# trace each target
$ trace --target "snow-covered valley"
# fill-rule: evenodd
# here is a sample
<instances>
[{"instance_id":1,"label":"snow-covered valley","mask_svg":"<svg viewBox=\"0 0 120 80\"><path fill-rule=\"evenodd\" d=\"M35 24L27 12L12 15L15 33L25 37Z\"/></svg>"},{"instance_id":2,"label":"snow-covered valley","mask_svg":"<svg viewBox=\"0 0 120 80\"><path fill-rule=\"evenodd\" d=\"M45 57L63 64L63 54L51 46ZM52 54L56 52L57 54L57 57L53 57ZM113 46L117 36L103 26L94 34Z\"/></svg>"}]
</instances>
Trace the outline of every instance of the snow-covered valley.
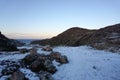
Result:
<instances>
[{"instance_id":1,"label":"snow-covered valley","mask_svg":"<svg viewBox=\"0 0 120 80\"><path fill-rule=\"evenodd\" d=\"M69 61L69 63L63 65L59 65L59 67L57 62L53 62L56 66L58 70L55 74L52 75L55 80L120 80L120 55L116 53L107 52L105 51L95 50L92 48L87 46L71 47L65 47L61 46L59 47L55 47L54 46L53 51L61 52L60 53L67 56ZM3 54L1 51L0 54L0 61L5 60L16 60L16 61L21 59L25 57L25 56L30 53L22 54L18 54L17 52L12 54ZM30 80L39 80L34 73L29 70L21 69L25 74L26 77ZM45 55L45 52L41 51L41 48L39 48L38 53L44 53ZM0 80L4 80L6 79L5 76L2 76L0 79ZM0 70L2 69L2 66L0 66L1 69ZM30 73L32 75L27 75ZM48 51L47 54L49 54Z\"/></svg>"}]
</instances>

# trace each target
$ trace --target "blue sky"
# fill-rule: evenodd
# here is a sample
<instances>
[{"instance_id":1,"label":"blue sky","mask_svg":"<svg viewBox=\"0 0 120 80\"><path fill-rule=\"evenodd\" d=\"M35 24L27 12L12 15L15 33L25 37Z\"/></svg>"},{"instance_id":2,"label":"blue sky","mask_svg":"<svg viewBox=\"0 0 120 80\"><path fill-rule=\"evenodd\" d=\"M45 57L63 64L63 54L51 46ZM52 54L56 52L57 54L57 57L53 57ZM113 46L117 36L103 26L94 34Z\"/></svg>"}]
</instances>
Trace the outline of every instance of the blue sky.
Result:
<instances>
[{"instance_id":1,"label":"blue sky","mask_svg":"<svg viewBox=\"0 0 120 80\"><path fill-rule=\"evenodd\" d=\"M115 24L120 23L120 0L0 0L0 31L8 37L11 38L34 38L49 38L58 34L72 27L80 27L90 29L98 29L105 26Z\"/></svg>"}]
</instances>

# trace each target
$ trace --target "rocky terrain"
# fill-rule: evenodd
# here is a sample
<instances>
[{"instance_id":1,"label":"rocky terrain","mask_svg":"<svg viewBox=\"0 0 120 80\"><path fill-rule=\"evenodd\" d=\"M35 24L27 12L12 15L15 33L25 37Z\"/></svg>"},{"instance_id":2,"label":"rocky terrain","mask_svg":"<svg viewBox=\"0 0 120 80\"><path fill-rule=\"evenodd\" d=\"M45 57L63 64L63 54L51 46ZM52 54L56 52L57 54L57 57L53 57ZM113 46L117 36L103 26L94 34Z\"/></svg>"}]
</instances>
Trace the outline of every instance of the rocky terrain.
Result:
<instances>
[{"instance_id":1,"label":"rocky terrain","mask_svg":"<svg viewBox=\"0 0 120 80\"><path fill-rule=\"evenodd\" d=\"M102 28L98 30L93 34L89 40L90 40L89 43L92 47L99 49L104 49L114 52L119 52L120 54L120 24L115 24L117 25L106 26L108 27Z\"/></svg>"},{"instance_id":2,"label":"rocky terrain","mask_svg":"<svg viewBox=\"0 0 120 80\"><path fill-rule=\"evenodd\" d=\"M0 80L120 80L119 73L120 75L120 68L119 70L120 64L120 55L118 54L113 54L113 52L118 53L120 53L120 24L116 24L116 25L107 26L107 27L99 29L100 30L90 30L76 27L72 28L71 28L60 34L50 39L40 40L34 41L30 44L26 45L25 44L15 40L9 39L2 34L0 32ZM104 51L100 51L103 50L109 50L108 52ZM95 48L99 49L101 50L95 50ZM80 46L82 45L88 45L86 46Z\"/></svg>"},{"instance_id":3,"label":"rocky terrain","mask_svg":"<svg viewBox=\"0 0 120 80\"><path fill-rule=\"evenodd\" d=\"M107 26L107 27L96 30L90 30L76 27L72 28L71 28L56 36L50 39L47 39L34 41L30 44L36 44L45 45L47 44L53 46L63 45L68 46L76 46L85 45L89 45L97 49L103 49L108 50L114 52L120 52L120 24L116 24L116 25Z\"/></svg>"},{"instance_id":4,"label":"rocky terrain","mask_svg":"<svg viewBox=\"0 0 120 80\"><path fill-rule=\"evenodd\" d=\"M77 41L83 37L83 36L88 34L89 35L90 35L96 31L97 30L90 30L76 27L72 28L71 28L56 36L50 39L41 40L35 41L34 41L30 44L35 44L46 45L47 44L52 46L56 46L63 45L71 46L75 45ZM80 44L86 44L86 42L82 43Z\"/></svg>"},{"instance_id":5,"label":"rocky terrain","mask_svg":"<svg viewBox=\"0 0 120 80\"><path fill-rule=\"evenodd\" d=\"M13 41L4 36L0 31L0 51L17 51L18 50L16 46Z\"/></svg>"},{"instance_id":6,"label":"rocky terrain","mask_svg":"<svg viewBox=\"0 0 120 80\"><path fill-rule=\"evenodd\" d=\"M1 80L5 80L3 79L5 75L6 76L8 76L5 79L10 80L31 80L27 77L25 77L25 72L22 72L21 68L22 69L27 69L34 73L37 76L38 80L53 80L55 79L51 76L58 71L56 67L57 66L52 63L54 62L59 63L59 66L65 64L67 64L69 62L67 58L67 56L63 55L59 52L52 51L54 50L49 46L41 47L37 47L39 46L35 47L34 46L29 49L25 48L21 48L20 51L19 51L15 53L10 54L10 53L7 55L2 57L11 56L12 56L12 57L17 54L16 58L18 59L13 60L15 59L6 58L2 60L1 58L0 61L0 77L3 77L1 78L0 79ZM39 49L44 52L44 54L42 53L38 53L38 49ZM21 54L25 55L19 59L17 57L21 56ZM7 53L0 53L4 55ZM45 54L45 53L49 52L49 54ZM22 51L23 49L23 53Z\"/></svg>"},{"instance_id":7,"label":"rocky terrain","mask_svg":"<svg viewBox=\"0 0 120 80\"><path fill-rule=\"evenodd\" d=\"M25 46L19 47L17 48L21 51L9 52L0 52L0 80L120 80L119 73L120 75L120 55L118 54L113 54L112 52L108 52L100 50L96 50L88 46L69 47L62 46L56 47L45 46L35 45L27 45Z\"/></svg>"}]
</instances>

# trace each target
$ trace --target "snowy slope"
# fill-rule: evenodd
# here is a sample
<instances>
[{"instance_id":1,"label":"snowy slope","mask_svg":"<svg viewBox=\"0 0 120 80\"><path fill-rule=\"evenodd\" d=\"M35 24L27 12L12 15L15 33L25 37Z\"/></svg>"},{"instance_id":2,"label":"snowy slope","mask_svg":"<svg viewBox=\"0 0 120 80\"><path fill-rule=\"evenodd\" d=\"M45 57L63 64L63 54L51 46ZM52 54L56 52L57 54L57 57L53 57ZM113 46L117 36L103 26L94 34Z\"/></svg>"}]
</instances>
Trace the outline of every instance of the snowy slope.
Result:
<instances>
[{"instance_id":1,"label":"snowy slope","mask_svg":"<svg viewBox=\"0 0 120 80\"><path fill-rule=\"evenodd\" d=\"M83 46L81 46L77 47L55 47L53 50L61 53L62 54L67 56L70 63L62 65L57 67L58 63L54 61L53 63L55 64L58 70L53 76L55 79L56 80L120 80L120 55L115 53L108 52L97 50L92 49L91 47ZM30 53L23 54L15 53L15 52L10 54L8 53L3 55L2 53L0 56L0 61L5 60L19 60L25 57L25 56ZM39 80L35 73L27 69L20 68L22 69L20 69L24 74L25 72L26 77L30 79L31 80ZM38 48L38 52L40 53L44 53L49 54L49 52L47 52L41 51L41 48ZM0 80L4 80L6 79L5 77L7 76L4 76L0 78ZM30 48L32 47L28 47L26 48ZM25 47L20 47L23 48ZM2 68L1 66L0 68Z\"/></svg>"},{"instance_id":2,"label":"snowy slope","mask_svg":"<svg viewBox=\"0 0 120 80\"><path fill-rule=\"evenodd\" d=\"M58 68L58 72L52 76L56 79L54 80L120 80L120 55L108 52L101 51L92 49L89 48L91 47L82 46L80 47L58 47L53 50L58 51L62 53L63 54L67 55L68 58L70 63L65 65L63 65L59 67Z\"/></svg>"}]
</instances>

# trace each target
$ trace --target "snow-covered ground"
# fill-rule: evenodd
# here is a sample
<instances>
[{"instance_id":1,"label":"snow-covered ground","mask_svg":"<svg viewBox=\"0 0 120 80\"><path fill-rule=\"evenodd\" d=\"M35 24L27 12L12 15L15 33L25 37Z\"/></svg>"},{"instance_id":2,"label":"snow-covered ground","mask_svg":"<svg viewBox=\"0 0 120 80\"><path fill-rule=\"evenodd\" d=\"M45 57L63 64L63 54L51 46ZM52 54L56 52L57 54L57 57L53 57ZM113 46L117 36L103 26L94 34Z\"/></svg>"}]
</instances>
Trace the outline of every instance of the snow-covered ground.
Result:
<instances>
[{"instance_id":1,"label":"snow-covered ground","mask_svg":"<svg viewBox=\"0 0 120 80\"><path fill-rule=\"evenodd\" d=\"M120 55L113 53L102 51L91 49L90 47L83 46L79 47L58 47L53 50L58 51L65 55L67 55L68 59L69 59L69 63L65 65L63 65L59 67L58 68L58 72L55 72L57 73L52 76L56 79L54 80L120 80Z\"/></svg>"},{"instance_id":2,"label":"snow-covered ground","mask_svg":"<svg viewBox=\"0 0 120 80\"><path fill-rule=\"evenodd\" d=\"M92 49L91 47L83 46L81 46L77 47L55 47L53 50L61 53L62 54L67 56L70 63L59 66L56 65L58 65L55 61L53 62L56 66L58 70L53 76L55 79L56 80L120 80L120 55L115 53L108 52L97 50ZM18 60L23 58L30 53L25 54L21 54L15 53L17 54L8 54L10 55L4 54L0 54L0 61L3 60ZM25 76L31 80L39 80L34 73L27 69L20 69L20 70L27 75ZM40 53L46 53L41 51L41 48L39 48L38 51ZM0 80L5 80L5 78L3 76ZM47 54L49 54L48 52Z\"/></svg>"}]
</instances>

